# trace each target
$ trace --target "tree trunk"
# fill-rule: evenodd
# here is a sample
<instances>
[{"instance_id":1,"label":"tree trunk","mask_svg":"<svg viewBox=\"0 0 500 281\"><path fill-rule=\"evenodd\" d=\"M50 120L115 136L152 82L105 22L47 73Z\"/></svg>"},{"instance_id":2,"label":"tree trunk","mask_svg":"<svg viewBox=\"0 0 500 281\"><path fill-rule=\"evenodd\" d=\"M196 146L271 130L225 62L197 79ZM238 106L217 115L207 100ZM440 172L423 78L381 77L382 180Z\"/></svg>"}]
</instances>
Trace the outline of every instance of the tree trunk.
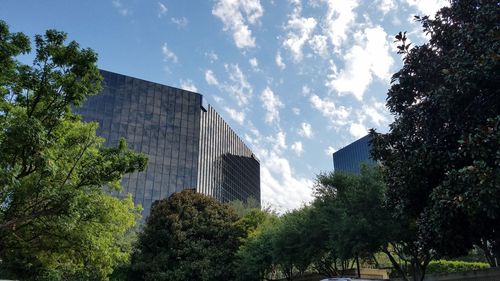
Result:
<instances>
[{"instance_id":1,"label":"tree trunk","mask_svg":"<svg viewBox=\"0 0 500 281\"><path fill-rule=\"evenodd\" d=\"M498 267L500 262L500 242L497 242L496 245L493 246L493 252L491 266L494 267Z\"/></svg>"},{"instance_id":2,"label":"tree trunk","mask_svg":"<svg viewBox=\"0 0 500 281\"><path fill-rule=\"evenodd\" d=\"M360 278L361 278L360 269L359 257L360 256L356 255L356 259L357 273L357 277Z\"/></svg>"},{"instance_id":3,"label":"tree trunk","mask_svg":"<svg viewBox=\"0 0 500 281\"><path fill-rule=\"evenodd\" d=\"M397 272L400 273L401 277L404 281L409 281L406 275L406 273L392 255L387 249L382 249L382 253L383 251L387 256L391 262L391 263Z\"/></svg>"},{"instance_id":4,"label":"tree trunk","mask_svg":"<svg viewBox=\"0 0 500 281\"><path fill-rule=\"evenodd\" d=\"M491 250L488 245L488 241L484 240L485 239L480 239L479 244L477 245L483 252L486 260L489 264L492 267L496 267L495 258Z\"/></svg>"}]
</instances>

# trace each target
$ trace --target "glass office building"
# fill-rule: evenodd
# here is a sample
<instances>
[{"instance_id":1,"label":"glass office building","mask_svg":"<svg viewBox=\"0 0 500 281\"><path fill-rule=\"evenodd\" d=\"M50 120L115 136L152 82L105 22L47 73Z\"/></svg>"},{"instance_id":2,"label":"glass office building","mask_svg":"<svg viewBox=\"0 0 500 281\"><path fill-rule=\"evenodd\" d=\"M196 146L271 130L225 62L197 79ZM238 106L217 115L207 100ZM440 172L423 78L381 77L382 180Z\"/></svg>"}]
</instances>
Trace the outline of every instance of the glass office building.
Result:
<instances>
[{"instance_id":1,"label":"glass office building","mask_svg":"<svg viewBox=\"0 0 500 281\"><path fill-rule=\"evenodd\" d=\"M97 121L99 125L98 134L106 139L106 145L116 145L121 137L126 139L130 148L148 155L149 161L145 171L125 175L122 180L123 192L115 195L122 196L128 193L132 195L136 204L142 204L144 217L149 213L152 202L169 196L173 193L187 189L194 189L223 201L231 200L235 198L246 200L250 195L260 201L260 166L258 161L253 161L250 169L247 161L225 161L228 154L240 157L251 157L252 153L221 118L210 118L218 115L210 106L207 110L203 108L200 94L110 72L100 71L104 78L102 91L98 95L90 97L76 112L82 115L83 121ZM227 182L232 176L224 176L230 171L235 170L243 177ZM200 181L199 175L203 176L212 181ZM242 195L232 197L224 195L229 193ZM228 170L227 165L233 165ZM210 184L209 188L203 184ZM222 129L221 124L225 124Z\"/></svg>"},{"instance_id":2,"label":"glass office building","mask_svg":"<svg viewBox=\"0 0 500 281\"><path fill-rule=\"evenodd\" d=\"M370 151L371 148L370 143L370 136L368 135L359 139L339 150L333 153L333 158L334 170L337 171L347 172L359 174L360 172L360 166L362 163L373 164L377 163L371 158Z\"/></svg>"},{"instance_id":3,"label":"glass office building","mask_svg":"<svg viewBox=\"0 0 500 281\"><path fill-rule=\"evenodd\" d=\"M251 151L212 107L209 105L207 111L202 113L201 120L201 132L199 162L200 167L198 171L198 191L202 193L210 195L222 202L237 200L243 201L250 197L252 197L260 202L260 165L258 160Z\"/></svg>"}]
</instances>

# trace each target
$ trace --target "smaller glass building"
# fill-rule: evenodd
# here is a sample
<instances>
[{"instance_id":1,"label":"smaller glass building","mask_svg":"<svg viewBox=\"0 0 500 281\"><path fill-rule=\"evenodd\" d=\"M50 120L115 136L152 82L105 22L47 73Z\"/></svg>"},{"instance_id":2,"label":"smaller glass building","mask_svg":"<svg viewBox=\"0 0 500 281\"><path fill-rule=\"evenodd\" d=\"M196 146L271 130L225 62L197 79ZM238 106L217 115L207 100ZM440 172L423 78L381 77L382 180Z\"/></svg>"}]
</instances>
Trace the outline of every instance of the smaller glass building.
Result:
<instances>
[{"instance_id":1,"label":"smaller glass building","mask_svg":"<svg viewBox=\"0 0 500 281\"><path fill-rule=\"evenodd\" d=\"M365 135L367 136L361 138L346 146L334 153L333 154L333 160L334 170L337 171L347 172L359 174L360 172L360 166L362 163L373 164L377 163L371 158L370 152L371 148L370 141L371 139L369 135Z\"/></svg>"}]
</instances>

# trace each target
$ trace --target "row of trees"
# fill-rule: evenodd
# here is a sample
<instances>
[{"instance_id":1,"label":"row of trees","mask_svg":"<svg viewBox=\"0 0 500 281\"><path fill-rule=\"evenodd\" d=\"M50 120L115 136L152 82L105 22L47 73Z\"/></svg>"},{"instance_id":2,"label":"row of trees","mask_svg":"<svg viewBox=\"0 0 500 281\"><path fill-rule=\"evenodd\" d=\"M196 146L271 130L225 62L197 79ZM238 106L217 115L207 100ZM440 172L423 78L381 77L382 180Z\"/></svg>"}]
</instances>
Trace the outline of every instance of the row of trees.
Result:
<instances>
[{"instance_id":1,"label":"row of trees","mask_svg":"<svg viewBox=\"0 0 500 281\"><path fill-rule=\"evenodd\" d=\"M242 208L241 201L223 205L212 198L187 190L156 202L136 245L131 263L125 275L128 280L228 280L255 281L285 279L292 280L306 272L314 272L326 276L342 276L349 270L365 265L393 268L393 274L407 280L423 281L426 269L431 260L440 257L454 257L443 252L434 251L430 257L415 256L423 251L407 241L419 241L417 228L406 221L398 219L395 210L388 206L388 187L384 180L385 168L378 166L362 166L360 174L332 173L318 176L315 188L315 200L309 205L280 216L270 211L256 208Z\"/></svg>"},{"instance_id":2,"label":"row of trees","mask_svg":"<svg viewBox=\"0 0 500 281\"><path fill-rule=\"evenodd\" d=\"M311 205L288 213L278 218L273 216L273 224L263 224L245 240L238 253L243 269L239 274L246 274L242 280L262 280L275 276L276 272L290 280L308 270L327 276L343 275L347 269L355 268L359 269L361 264L377 267L392 267L398 276L406 280L410 275L415 280L422 280L424 272L416 266L417 262L406 241L415 235L404 221L396 220L393 212L386 204L387 187L383 179L382 167L363 166L360 175L337 173L332 173L318 176L315 192L315 199Z\"/></svg>"},{"instance_id":3,"label":"row of trees","mask_svg":"<svg viewBox=\"0 0 500 281\"><path fill-rule=\"evenodd\" d=\"M279 216L270 211L256 208L247 208L237 216L234 207L238 202L227 205L222 204L207 196L188 190L175 194L168 198L156 202L139 237L138 243L133 256L129 275L131 280L236 280L247 281L286 278L290 280L309 271L315 271L326 276L342 275L345 270L352 267L351 263L357 258L363 261L374 261L374 254L388 247L388 230L397 228L383 207L384 186L379 168L365 166L360 176L336 173L320 176L318 180L316 200L313 205Z\"/></svg>"},{"instance_id":4,"label":"row of trees","mask_svg":"<svg viewBox=\"0 0 500 281\"><path fill-rule=\"evenodd\" d=\"M284 277L291 280L296 276L308 271L313 271L326 276L343 275L347 269L353 268L353 262L376 263L375 255L388 245L387 238L390 230L398 228L390 220L390 215L383 207L384 185L378 168L365 166L360 176L340 173L334 173L319 176L316 188L316 199L311 205L290 212L280 217L269 215L269 223L264 223L247 237L238 252L238 256L242 269L240 273L243 280L261 280L278 276Z\"/></svg>"}]
</instances>

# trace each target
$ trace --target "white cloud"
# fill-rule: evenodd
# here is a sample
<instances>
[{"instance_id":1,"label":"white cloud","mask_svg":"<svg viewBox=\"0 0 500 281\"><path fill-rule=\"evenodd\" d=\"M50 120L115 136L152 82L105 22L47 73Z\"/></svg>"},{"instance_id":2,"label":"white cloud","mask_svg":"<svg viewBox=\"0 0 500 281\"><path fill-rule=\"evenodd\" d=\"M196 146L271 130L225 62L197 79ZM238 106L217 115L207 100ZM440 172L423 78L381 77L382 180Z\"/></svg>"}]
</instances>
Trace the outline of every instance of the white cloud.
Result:
<instances>
[{"instance_id":1,"label":"white cloud","mask_svg":"<svg viewBox=\"0 0 500 281\"><path fill-rule=\"evenodd\" d=\"M215 102L220 103L221 103L225 100L221 97L216 95L212 95L213 98Z\"/></svg>"},{"instance_id":2,"label":"white cloud","mask_svg":"<svg viewBox=\"0 0 500 281\"><path fill-rule=\"evenodd\" d=\"M260 99L263 103L262 105L265 110L266 110L266 114L265 119L266 123L271 124L276 121L279 122L279 109L283 107L283 105L280 100L278 96L274 95L273 91L268 87L266 87L262 92L260 98Z\"/></svg>"},{"instance_id":3,"label":"white cloud","mask_svg":"<svg viewBox=\"0 0 500 281\"><path fill-rule=\"evenodd\" d=\"M212 70L208 69L210 70L206 70L205 75L205 79L208 85L215 85L215 86L219 85L219 83L215 76L215 75Z\"/></svg>"},{"instance_id":4,"label":"white cloud","mask_svg":"<svg viewBox=\"0 0 500 281\"><path fill-rule=\"evenodd\" d=\"M219 81L216 77L213 71L209 69L205 71L205 80L208 85L213 85L217 87L220 91L227 94L231 98L235 100L238 106L242 108L247 105L252 97L253 93L253 89L240 68L237 64L225 64L224 67L229 79L225 81ZM231 113L235 120L241 121L245 118L241 118L242 115L236 116L235 112L227 110L225 110ZM242 110L245 111L246 109Z\"/></svg>"},{"instance_id":5,"label":"white cloud","mask_svg":"<svg viewBox=\"0 0 500 281\"><path fill-rule=\"evenodd\" d=\"M350 48L344 57L345 61L345 68L337 73L335 65L332 65L331 72L325 85L332 91L337 91L340 95L347 94L352 94L357 100L362 100L365 92L372 81L374 76L388 82L391 74L390 70L395 61L390 54L390 46L388 42L388 38L386 33L382 27L377 26L372 28L365 28L363 32L359 32L355 34L356 44Z\"/></svg>"},{"instance_id":6,"label":"white cloud","mask_svg":"<svg viewBox=\"0 0 500 281\"><path fill-rule=\"evenodd\" d=\"M321 112L323 116L327 117L335 128L347 125L351 112L351 108L347 108L343 106L337 107L334 102L327 98L323 99L316 95L312 95L310 98L311 105L317 110Z\"/></svg>"},{"instance_id":7,"label":"white cloud","mask_svg":"<svg viewBox=\"0 0 500 281\"><path fill-rule=\"evenodd\" d=\"M281 213L302 207L302 205L312 200L312 190L313 182L308 179L296 176L295 176L288 160L282 156L271 153L268 157L263 160L261 158L261 187L263 206L270 205L272 208Z\"/></svg>"},{"instance_id":8,"label":"white cloud","mask_svg":"<svg viewBox=\"0 0 500 281\"><path fill-rule=\"evenodd\" d=\"M189 22L187 18L186 17L182 17L178 18L172 17L171 20L171 22L175 24L177 27L182 29L186 27L187 26Z\"/></svg>"},{"instance_id":9,"label":"white cloud","mask_svg":"<svg viewBox=\"0 0 500 281\"><path fill-rule=\"evenodd\" d=\"M267 137L263 137L258 134L254 134L255 137L246 136L252 147L252 149L260 160L261 166L261 190L262 202L264 206L270 206L277 211L281 213L301 207L304 204L312 200L312 190L313 182L309 179L298 176L291 166L289 162L283 155L286 149L285 132L279 131L276 135L272 135Z\"/></svg>"},{"instance_id":10,"label":"white cloud","mask_svg":"<svg viewBox=\"0 0 500 281\"><path fill-rule=\"evenodd\" d=\"M449 1L445 0L435 0L431 1L427 0L406 0L407 4L411 6L415 6L419 12L423 15L427 15L433 18L438 10L443 7L445 6L449 6Z\"/></svg>"},{"instance_id":11,"label":"white cloud","mask_svg":"<svg viewBox=\"0 0 500 281\"><path fill-rule=\"evenodd\" d=\"M281 58L281 53L278 51L275 58L276 65L282 70L284 70L286 68L286 64L283 61L282 56Z\"/></svg>"},{"instance_id":12,"label":"white cloud","mask_svg":"<svg viewBox=\"0 0 500 281\"><path fill-rule=\"evenodd\" d=\"M306 18L301 16L301 7L300 2L297 2L295 6L291 15L289 15L289 19L285 28L288 30L287 37L283 43L284 47L288 48L291 52L294 61L297 62L301 61L303 57L303 53L302 49L304 45L309 39L313 32L317 24L316 20L311 17Z\"/></svg>"},{"instance_id":13,"label":"white cloud","mask_svg":"<svg viewBox=\"0 0 500 281\"><path fill-rule=\"evenodd\" d=\"M328 146L326 150L325 149L325 153L326 155L331 157L333 153L337 152L335 151L337 150L333 147L332 146Z\"/></svg>"},{"instance_id":14,"label":"white cloud","mask_svg":"<svg viewBox=\"0 0 500 281\"><path fill-rule=\"evenodd\" d=\"M182 80L181 78L181 89L187 90L193 92L198 92L198 90L196 86L194 85L193 81L189 79L185 80Z\"/></svg>"},{"instance_id":15,"label":"white cloud","mask_svg":"<svg viewBox=\"0 0 500 281\"><path fill-rule=\"evenodd\" d=\"M224 107L224 110L229 114L231 118L237 122L238 124L243 125L245 118L245 113L243 112L238 111L232 108L226 107Z\"/></svg>"},{"instance_id":16,"label":"white cloud","mask_svg":"<svg viewBox=\"0 0 500 281\"><path fill-rule=\"evenodd\" d=\"M279 131L276 135L277 136L269 136L267 139L273 144L273 148L274 152L279 153L280 153L285 149L287 148L286 139L286 135L283 131Z\"/></svg>"},{"instance_id":17,"label":"white cloud","mask_svg":"<svg viewBox=\"0 0 500 281\"><path fill-rule=\"evenodd\" d=\"M168 10L166 6L163 3L159 2L158 3L158 17L160 18L166 14Z\"/></svg>"},{"instance_id":18,"label":"white cloud","mask_svg":"<svg viewBox=\"0 0 500 281\"><path fill-rule=\"evenodd\" d=\"M355 123L351 124L350 131L352 135L357 137L366 135L367 131L367 128L376 128L380 131L384 131L388 129L389 123L393 121L393 116L391 115L386 107L384 102L378 102L374 99L372 99L371 102L366 103L360 108L356 110L357 120Z\"/></svg>"},{"instance_id":19,"label":"white cloud","mask_svg":"<svg viewBox=\"0 0 500 281\"><path fill-rule=\"evenodd\" d=\"M300 156L303 151L303 147L302 142L298 141L296 142L295 142L291 145L291 149L295 152L297 156Z\"/></svg>"},{"instance_id":20,"label":"white cloud","mask_svg":"<svg viewBox=\"0 0 500 281\"><path fill-rule=\"evenodd\" d=\"M359 123L352 123L349 129L349 133L352 135L357 138L360 138L368 134L368 130L363 124Z\"/></svg>"},{"instance_id":21,"label":"white cloud","mask_svg":"<svg viewBox=\"0 0 500 281\"><path fill-rule=\"evenodd\" d=\"M291 109L293 110L292 111L295 115L299 116L301 112L300 109L300 108L295 107Z\"/></svg>"},{"instance_id":22,"label":"white cloud","mask_svg":"<svg viewBox=\"0 0 500 281\"><path fill-rule=\"evenodd\" d=\"M205 55L210 61L210 63L212 63L218 60L218 55L213 51L209 51L211 52L206 52Z\"/></svg>"},{"instance_id":23,"label":"white cloud","mask_svg":"<svg viewBox=\"0 0 500 281\"><path fill-rule=\"evenodd\" d=\"M130 14L130 11L125 7L124 6L120 0L113 0L112 3L113 5L118 11L122 16L126 16Z\"/></svg>"},{"instance_id":24,"label":"white cloud","mask_svg":"<svg viewBox=\"0 0 500 281\"><path fill-rule=\"evenodd\" d=\"M322 57L326 57L328 54L328 44L327 40L328 40L327 36L321 35L314 35L308 42L314 52Z\"/></svg>"},{"instance_id":25,"label":"white cloud","mask_svg":"<svg viewBox=\"0 0 500 281\"><path fill-rule=\"evenodd\" d=\"M304 85L302 87L302 95L305 97L309 96L311 93L312 92L310 88L308 87L310 86Z\"/></svg>"},{"instance_id":26,"label":"white cloud","mask_svg":"<svg viewBox=\"0 0 500 281\"><path fill-rule=\"evenodd\" d=\"M300 135L307 138L312 138L313 134L312 128L311 124L307 123L308 122L304 122L300 124L302 125L301 126L298 132L299 134Z\"/></svg>"},{"instance_id":27,"label":"white cloud","mask_svg":"<svg viewBox=\"0 0 500 281\"><path fill-rule=\"evenodd\" d=\"M372 102L371 104L367 104L363 105L361 111L364 117L363 119L365 119L369 118L369 120L373 124L377 126L388 124L390 120L390 116L388 111L383 102Z\"/></svg>"},{"instance_id":28,"label":"white cloud","mask_svg":"<svg viewBox=\"0 0 500 281\"><path fill-rule=\"evenodd\" d=\"M324 23L325 27L325 31L330 40L331 44L338 50L343 42L346 40L348 32L352 24L355 22L356 14L354 10L358 5L358 0L341 1L333 0L326 0L328 6L326 15Z\"/></svg>"},{"instance_id":29,"label":"white cloud","mask_svg":"<svg viewBox=\"0 0 500 281\"><path fill-rule=\"evenodd\" d=\"M394 0L379 0L377 4L378 6L378 8L384 15L393 10L396 8L396 4Z\"/></svg>"},{"instance_id":30,"label":"white cloud","mask_svg":"<svg viewBox=\"0 0 500 281\"><path fill-rule=\"evenodd\" d=\"M178 59L176 55L168 48L167 43L165 43L162 45L162 49L163 59L165 61L172 61L173 63L177 63Z\"/></svg>"},{"instance_id":31,"label":"white cloud","mask_svg":"<svg viewBox=\"0 0 500 281\"><path fill-rule=\"evenodd\" d=\"M252 67L252 68L257 69L258 67L258 62L257 58L254 57L254 58L249 59L249 62Z\"/></svg>"},{"instance_id":32,"label":"white cloud","mask_svg":"<svg viewBox=\"0 0 500 281\"><path fill-rule=\"evenodd\" d=\"M236 99L239 106L244 106L248 103L252 95L253 89L247 80L245 76L237 64L226 64L225 67L226 71L229 75L230 83L226 83L220 87L224 90L230 95Z\"/></svg>"},{"instance_id":33,"label":"white cloud","mask_svg":"<svg viewBox=\"0 0 500 281\"><path fill-rule=\"evenodd\" d=\"M212 14L220 19L224 25L223 29L226 31L232 31L234 42L238 48L255 47L255 39L252 35L252 32L249 27L249 24L256 24L263 13L263 9L260 3L260 0L218 0L212 10Z\"/></svg>"}]
</instances>

